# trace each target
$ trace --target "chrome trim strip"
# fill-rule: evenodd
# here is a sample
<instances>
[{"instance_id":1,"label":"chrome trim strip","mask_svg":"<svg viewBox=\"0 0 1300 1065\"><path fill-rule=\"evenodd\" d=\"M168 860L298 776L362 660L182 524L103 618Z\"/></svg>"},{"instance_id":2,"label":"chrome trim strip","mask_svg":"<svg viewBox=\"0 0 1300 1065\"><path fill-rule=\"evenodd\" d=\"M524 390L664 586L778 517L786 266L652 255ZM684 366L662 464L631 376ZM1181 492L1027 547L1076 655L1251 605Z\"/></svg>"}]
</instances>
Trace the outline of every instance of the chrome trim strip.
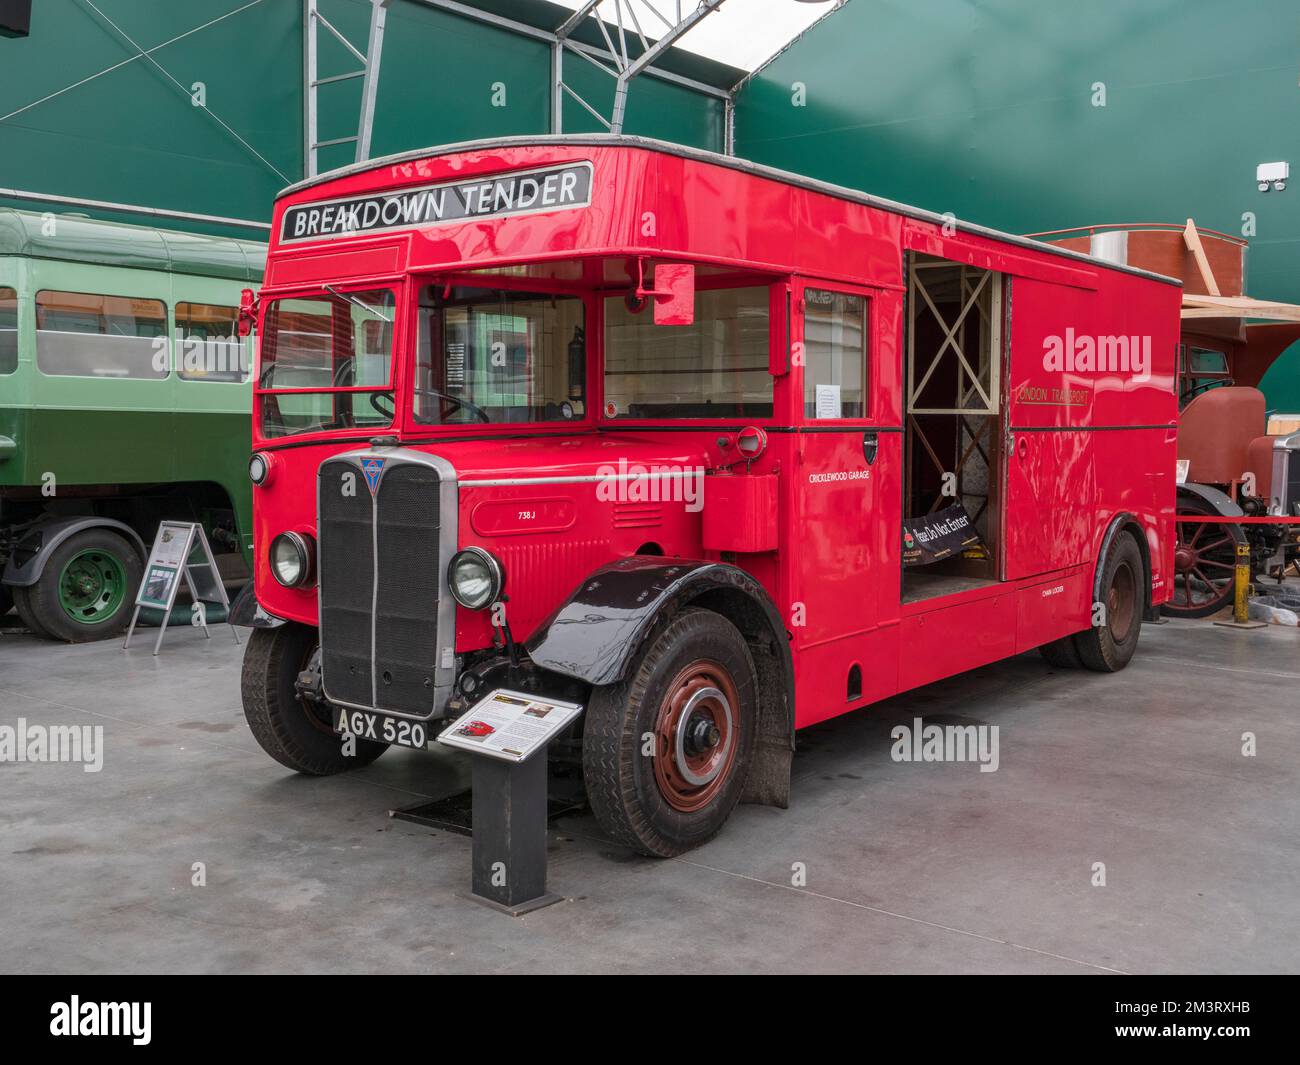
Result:
<instances>
[{"instance_id":1,"label":"chrome trim strip","mask_svg":"<svg viewBox=\"0 0 1300 1065\"><path fill-rule=\"evenodd\" d=\"M377 620L379 575L378 554L378 510L377 505L379 485L382 481L383 473L389 468L386 462L381 470L376 482L375 490L371 492L372 552L372 587L370 633L370 656L372 704L377 707ZM323 689L323 667L322 669L322 691Z\"/></svg>"}]
</instances>

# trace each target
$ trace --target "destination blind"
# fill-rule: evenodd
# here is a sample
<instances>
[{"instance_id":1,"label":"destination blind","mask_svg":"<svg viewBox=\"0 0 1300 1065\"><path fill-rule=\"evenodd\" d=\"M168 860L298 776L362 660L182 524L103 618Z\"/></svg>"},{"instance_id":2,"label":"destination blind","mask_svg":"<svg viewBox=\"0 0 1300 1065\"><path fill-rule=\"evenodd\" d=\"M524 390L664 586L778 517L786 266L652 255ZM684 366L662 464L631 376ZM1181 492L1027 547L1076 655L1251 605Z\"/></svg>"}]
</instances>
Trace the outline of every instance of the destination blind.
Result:
<instances>
[{"instance_id":1,"label":"destination blind","mask_svg":"<svg viewBox=\"0 0 1300 1065\"><path fill-rule=\"evenodd\" d=\"M591 203L592 164L585 162L379 193L297 205L285 210L281 225L281 242L286 243L417 227L488 217L495 217L585 207Z\"/></svg>"}]
</instances>

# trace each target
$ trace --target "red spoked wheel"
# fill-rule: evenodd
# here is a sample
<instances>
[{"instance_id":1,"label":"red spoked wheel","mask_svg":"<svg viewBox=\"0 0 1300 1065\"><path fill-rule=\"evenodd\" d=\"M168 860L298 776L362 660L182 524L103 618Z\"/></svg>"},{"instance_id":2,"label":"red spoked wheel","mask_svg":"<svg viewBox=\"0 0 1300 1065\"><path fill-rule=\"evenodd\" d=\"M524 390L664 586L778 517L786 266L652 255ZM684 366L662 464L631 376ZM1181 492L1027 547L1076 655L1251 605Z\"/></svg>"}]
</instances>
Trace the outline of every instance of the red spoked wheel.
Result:
<instances>
[{"instance_id":1,"label":"red spoked wheel","mask_svg":"<svg viewBox=\"0 0 1300 1065\"><path fill-rule=\"evenodd\" d=\"M1237 545L1247 542L1241 525L1198 520L1206 516L1218 516L1210 504L1196 497L1181 497L1178 504L1172 597L1163 607L1163 612L1172 617L1201 618L1217 612L1232 602Z\"/></svg>"},{"instance_id":2,"label":"red spoked wheel","mask_svg":"<svg viewBox=\"0 0 1300 1065\"><path fill-rule=\"evenodd\" d=\"M736 754L738 696L731 674L717 661L701 660L690 663L671 681L658 713L655 729L657 749L654 766L656 784L664 800L677 811L690 812L706 807L723 787Z\"/></svg>"}]
</instances>

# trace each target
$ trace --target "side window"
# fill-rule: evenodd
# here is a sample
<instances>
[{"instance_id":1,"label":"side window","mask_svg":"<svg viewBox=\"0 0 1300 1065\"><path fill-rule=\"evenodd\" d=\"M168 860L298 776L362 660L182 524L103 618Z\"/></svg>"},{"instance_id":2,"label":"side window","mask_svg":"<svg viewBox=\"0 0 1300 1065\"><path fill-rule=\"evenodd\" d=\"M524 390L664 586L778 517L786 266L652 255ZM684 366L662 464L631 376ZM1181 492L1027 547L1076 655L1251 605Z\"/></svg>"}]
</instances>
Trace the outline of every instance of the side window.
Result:
<instances>
[{"instance_id":1,"label":"side window","mask_svg":"<svg viewBox=\"0 0 1300 1065\"><path fill-rule=\"evenodd\" d=\"M178 376L185 380L229 382L246 382L250 374L250 345L237 334L238 307L178 302L175 309L175 359Z\"/></svg>"},{"instance_id":2,"label":"side window","mask_svg":"<svg viewBox=\"0 0 1300 1065\"><path fill-rule=\"evenodd\" d=\"M868 300L860 295L808 288L804 292L804 332L805 362L804 373L805 417L812 419L860 418L867 415L868 360L869 356Z\"/></svg>"},{"instance_id":3,"label":"side window","mask_svg":"<svg viewBox=\"0 0 1300 1065\"><path fill-rule=\"evenodd\" d=\"M17 320L17 294L14 289L0 286L0 375L8 375L16 372L18 351Z\"/></svg>"},{"instance_id":4,"label":"side window","mask_svg":"<svg viewBox=\"0 0 1300 1065\"><path fill-rule=\"evenodd\" d=\"M160 379L168 376L168 347L166 309L163 301L91 294L45 291L36 294L37 366L46 375L149 379Z\"/></svg>"}]
</instances>

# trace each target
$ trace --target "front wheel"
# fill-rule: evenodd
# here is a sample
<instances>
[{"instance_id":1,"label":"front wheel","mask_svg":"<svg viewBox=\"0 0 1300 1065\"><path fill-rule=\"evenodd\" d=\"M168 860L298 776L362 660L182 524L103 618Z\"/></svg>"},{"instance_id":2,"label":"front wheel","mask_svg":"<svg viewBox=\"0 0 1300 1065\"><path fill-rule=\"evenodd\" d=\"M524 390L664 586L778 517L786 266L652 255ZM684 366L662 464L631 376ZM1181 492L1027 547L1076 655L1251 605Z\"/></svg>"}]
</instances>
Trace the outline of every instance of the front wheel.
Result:
<instances>
[{"instance_id":1,"label":"front wheel","mask_svg":"<svg viewBox=\"0 0 1300 1065\"><path fill-rule=\"evenodd\" d=\"M370 764L388 748L386 744L354 738L355 750L345 748L343 738L334 732L327 707L301 698L294 687L298 674L308 668L319 647L318 631L293 622L271 629L254 629L245 649L241 683L243 710L254 737L265 751L279 763L299 773L316 776L331 775Z\"/></svg>"},{"instance_id":2,"label":"front wheel","mask_svg":"<svg viewBox=\"0 0 1300 1065\"><path fill-rule=\"evenodd\" d=\"M599 822L613 838L648 856L674 857L704 843L721 829L740 797L751 760L757 717L756 672L743 636L726 618L706 610L686 610L673 619L641 652L623 682L594 690L589 703L583 741L584 778L589 801Z\"/></svg>"}]
</instances>

